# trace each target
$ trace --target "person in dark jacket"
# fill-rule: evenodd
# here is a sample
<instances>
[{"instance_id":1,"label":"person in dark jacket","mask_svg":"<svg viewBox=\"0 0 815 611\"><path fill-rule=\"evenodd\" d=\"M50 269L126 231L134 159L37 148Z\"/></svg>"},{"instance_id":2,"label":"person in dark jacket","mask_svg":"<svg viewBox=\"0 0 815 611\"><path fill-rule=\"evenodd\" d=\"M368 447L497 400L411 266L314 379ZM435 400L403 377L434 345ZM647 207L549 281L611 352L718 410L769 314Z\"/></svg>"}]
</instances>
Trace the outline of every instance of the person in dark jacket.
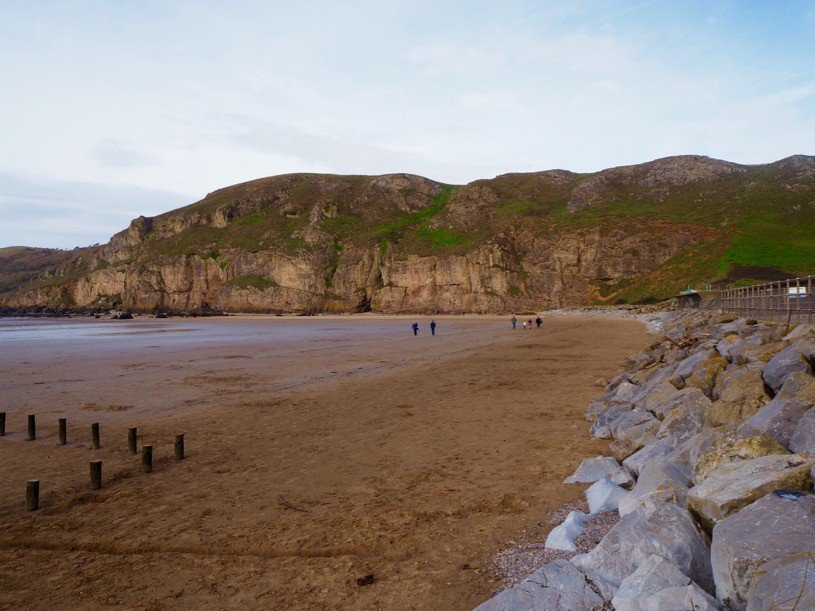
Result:
<instances>
[{"instance_id":1,"label":"person in dark jacket","mask_svg":"<svg viewBox=\"0 0 815 611\"><path fill-rule=\"evenodd\" d=\"M535 321L537 328L540 328L543 322L540 316L538 316Z\"/></svg>"},{"instance_id":2,"label":"person in dark jacket","mask_svg":"<svg viewBox=\"0 0 815 611\"><path fill-rule=\"evenodd\" d=\"M435 320L431 320L430 326L431 332L432 335L435 336L436 328L437 324L436 324Z\"/></svg>"},{"instance_id":3,"label":"person in dark jacket","mask_svg":"<svg viewBox=\"0 0 815 611\"><path fill-rule=\"evenodd\" d=\"M418 335L419 326L417 322L414 322L412 325L412 329L415 337L416 336Z\"/></svg>"},{"instance_id":4,"label":"person in dark jacket","mask_svg":"<svg viewBox=\"0 0 815 611\"><path fill-rule=\"evenodd\" d=\"M516 329L517 318L514 315L511 319L512 328L513 330Z\"/></svg>"}]
</instances>

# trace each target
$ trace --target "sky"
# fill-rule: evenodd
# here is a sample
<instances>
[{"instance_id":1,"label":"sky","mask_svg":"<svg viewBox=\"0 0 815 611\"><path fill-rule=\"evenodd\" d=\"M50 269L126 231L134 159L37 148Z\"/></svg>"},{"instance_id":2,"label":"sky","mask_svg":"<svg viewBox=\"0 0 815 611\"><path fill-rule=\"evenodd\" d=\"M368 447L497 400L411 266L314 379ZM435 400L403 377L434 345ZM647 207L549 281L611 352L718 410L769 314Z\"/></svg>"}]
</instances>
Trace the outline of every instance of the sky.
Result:
<instances>
[{"instance_id":1,"label":"sky","mask_svg":"<svg viewBox=\"0 0 815 611\"><path fill-rule=\"evenodd\" d=\"M274 174L303 171L359 174L409 172L456 184L509 172L560 168L586 172L678 154L702 154L743 163L761 163L815 150L815 1L679 0L462 1L208 2L155 1L67 2L0 0L0 246L23 245L68 248L103 242L138 215L153 215L193 202L220 187Z\"/></svg>"}]
</instances>

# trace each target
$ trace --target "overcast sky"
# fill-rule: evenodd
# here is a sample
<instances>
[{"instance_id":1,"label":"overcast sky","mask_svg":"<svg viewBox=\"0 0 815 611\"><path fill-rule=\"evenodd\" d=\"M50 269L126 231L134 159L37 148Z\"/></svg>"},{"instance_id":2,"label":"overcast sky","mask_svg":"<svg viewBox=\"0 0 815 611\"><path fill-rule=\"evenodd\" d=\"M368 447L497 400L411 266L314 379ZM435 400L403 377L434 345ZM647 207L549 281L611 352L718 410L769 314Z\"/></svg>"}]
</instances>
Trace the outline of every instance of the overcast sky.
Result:
<instances>
[{"instance_id":1,"label":"overcast sky","mask_svg":"<svg viewBox=\"0 0 815 611\"><path fill-rule=\"evenodd\" d=\"M367 2L168 2L35 2L0 0L0 244L69 247L105 241L139 214L152 215L195 201L216 188L267 175L303 171L370 174L410 172L457 184L506 172L560 168L589 171L676 154L697 153L745 163L769 162L795 153L815 153L815 1L623 1Z\"/></svg>"}]
</instances>

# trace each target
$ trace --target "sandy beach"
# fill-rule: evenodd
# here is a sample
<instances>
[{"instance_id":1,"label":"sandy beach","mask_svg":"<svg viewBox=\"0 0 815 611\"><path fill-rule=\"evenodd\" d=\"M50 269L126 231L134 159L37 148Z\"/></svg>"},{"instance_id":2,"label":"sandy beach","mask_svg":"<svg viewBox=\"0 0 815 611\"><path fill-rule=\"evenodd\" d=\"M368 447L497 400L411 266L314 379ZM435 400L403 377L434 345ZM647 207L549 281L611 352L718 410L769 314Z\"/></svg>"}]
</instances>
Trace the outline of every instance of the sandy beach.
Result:
<instances>
[{"instance_id":1,"label":"sandy beach","mask_svg":"<svg viewBox=\"0 0 815 611\"><path fill-rule=\"evenodd\" d=\"M119 321L69 320L0 321L0 402L7 413L7 435L0 440L0 608L107 607L117 605L139 608L472 608L491 594L490 557L516 537L537 527L546 511L579 496L582 489L560 485L582 458L602 452L605 444L589 439L583 413L588 402L600 392L594 381L614 374L624 357L649 343L643 324L631 319L551 317L540 330L511 332L507 319L488 317L439 317L439 334L431 338L424 316L421 336L413 338L408 317L349 316L305 318L250 317ZM138 426L141 442L154 444L155 471L142 473L138 457L127 453L126 430ZM25 482L40 479L41 510L24 511ZM89 490L88 461L103 459L103 489ZM172 460L174 434L185 433L188 458ZM38 440L25 442L26 414L37 414ZM57 446L57 419L68 418L68 445ZM102 449L91 450L89 425L100 422Z\"/></svg>"}]
</instances>

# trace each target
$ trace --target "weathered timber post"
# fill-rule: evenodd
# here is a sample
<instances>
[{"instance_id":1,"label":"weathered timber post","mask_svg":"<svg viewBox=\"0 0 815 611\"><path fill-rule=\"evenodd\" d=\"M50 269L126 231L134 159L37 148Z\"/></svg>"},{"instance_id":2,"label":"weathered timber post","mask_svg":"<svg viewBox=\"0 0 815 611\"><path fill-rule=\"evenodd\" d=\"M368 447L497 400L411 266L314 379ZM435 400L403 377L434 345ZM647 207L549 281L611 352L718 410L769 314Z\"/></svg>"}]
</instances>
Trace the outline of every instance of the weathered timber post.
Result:
<instances>
[{"instance_id":1,"label":"weathered timber post","mask_svg":"<svg viewBox=\"0 0 815 611\"><path fill-rule=\"evenodd\" d=\"M6 412L0 412L0 436L5 436L5 434Z\"/></svg>"},{"instance_id":2,"label":"weathered timber post","mask_svg":"<svg viewBox=\"0 0 815 611\"><path fill-rule=\"evenodd\" d=\"M102 461L98 459L90 461L90 473L91 489L96 490L101 489L102 485Z\"/></svg>"},{"instance_id":3,"label":"weathered timber post","mask_svg":"<svg viewBox=\"0 0 815 611\"><path fill-rule=\"evenodd\" d=\"M153 469L152 460L153 446L148 444L143 446L142 455L142 466L145 473L151 473Z\"/></svg>"},{"instance_id":4,"label":"weathered timber post","mask_svg":"<svg viewBox=\"0 0 815 611\"><path fill-rule=\"evenodd\" d=\"M28 435L27 440L36 440L36 432L35 415L31 414L28 417Z\"/></svg>"},{"instance_id":5,"label":"weathered timber post","mask_svg":"<svg viewBox=\"0 0 815 611\"><path fill-rule=\"evenodd\" d=\"M36 511L39 507L39 480L28 480L26 488L26 499L25 503L27 511Z\"/></svg>"},{"instance_id":6,"label":"weathered timber post","mask_svg":"<svg viewBox=\"0 0 815 611\"><path fill-rule=\"evenodd\" d=\"M92 431L92 445L93 449L100 449L100 442L99 423L92 423L91 427Z\"/></svg>"},{"instance_id":7,"label":"weathered timber post","mask_svg":"<svg viewBox=\"0 0 815 611\"><path fill-rule=\"evenodd\" d=\"M175 452L175 459L178 460L184 459L185 452L184 439L184 434L177 434L175 437L175 444L174 448Z\"/></svg>"},{"instance_id":8,"label":"weathered timber post","mask_svg":"<svg viewBox=\"0 0 815 611\"><path fill-rule=\"evenodd\" d=\"M59 445L67 445L67 418L59 418Z\"/></svg>"},{"instance_id":9,"label":"weathered timber post","mask_svg":"<svg viewBox=\"0 0 815 611\"><path fill-rule=\"evenodd\" d=\"M137 427L132 427L128 429L128 442L129 450L132 455L137 453Z\"/></svg>"}]
</instances>

